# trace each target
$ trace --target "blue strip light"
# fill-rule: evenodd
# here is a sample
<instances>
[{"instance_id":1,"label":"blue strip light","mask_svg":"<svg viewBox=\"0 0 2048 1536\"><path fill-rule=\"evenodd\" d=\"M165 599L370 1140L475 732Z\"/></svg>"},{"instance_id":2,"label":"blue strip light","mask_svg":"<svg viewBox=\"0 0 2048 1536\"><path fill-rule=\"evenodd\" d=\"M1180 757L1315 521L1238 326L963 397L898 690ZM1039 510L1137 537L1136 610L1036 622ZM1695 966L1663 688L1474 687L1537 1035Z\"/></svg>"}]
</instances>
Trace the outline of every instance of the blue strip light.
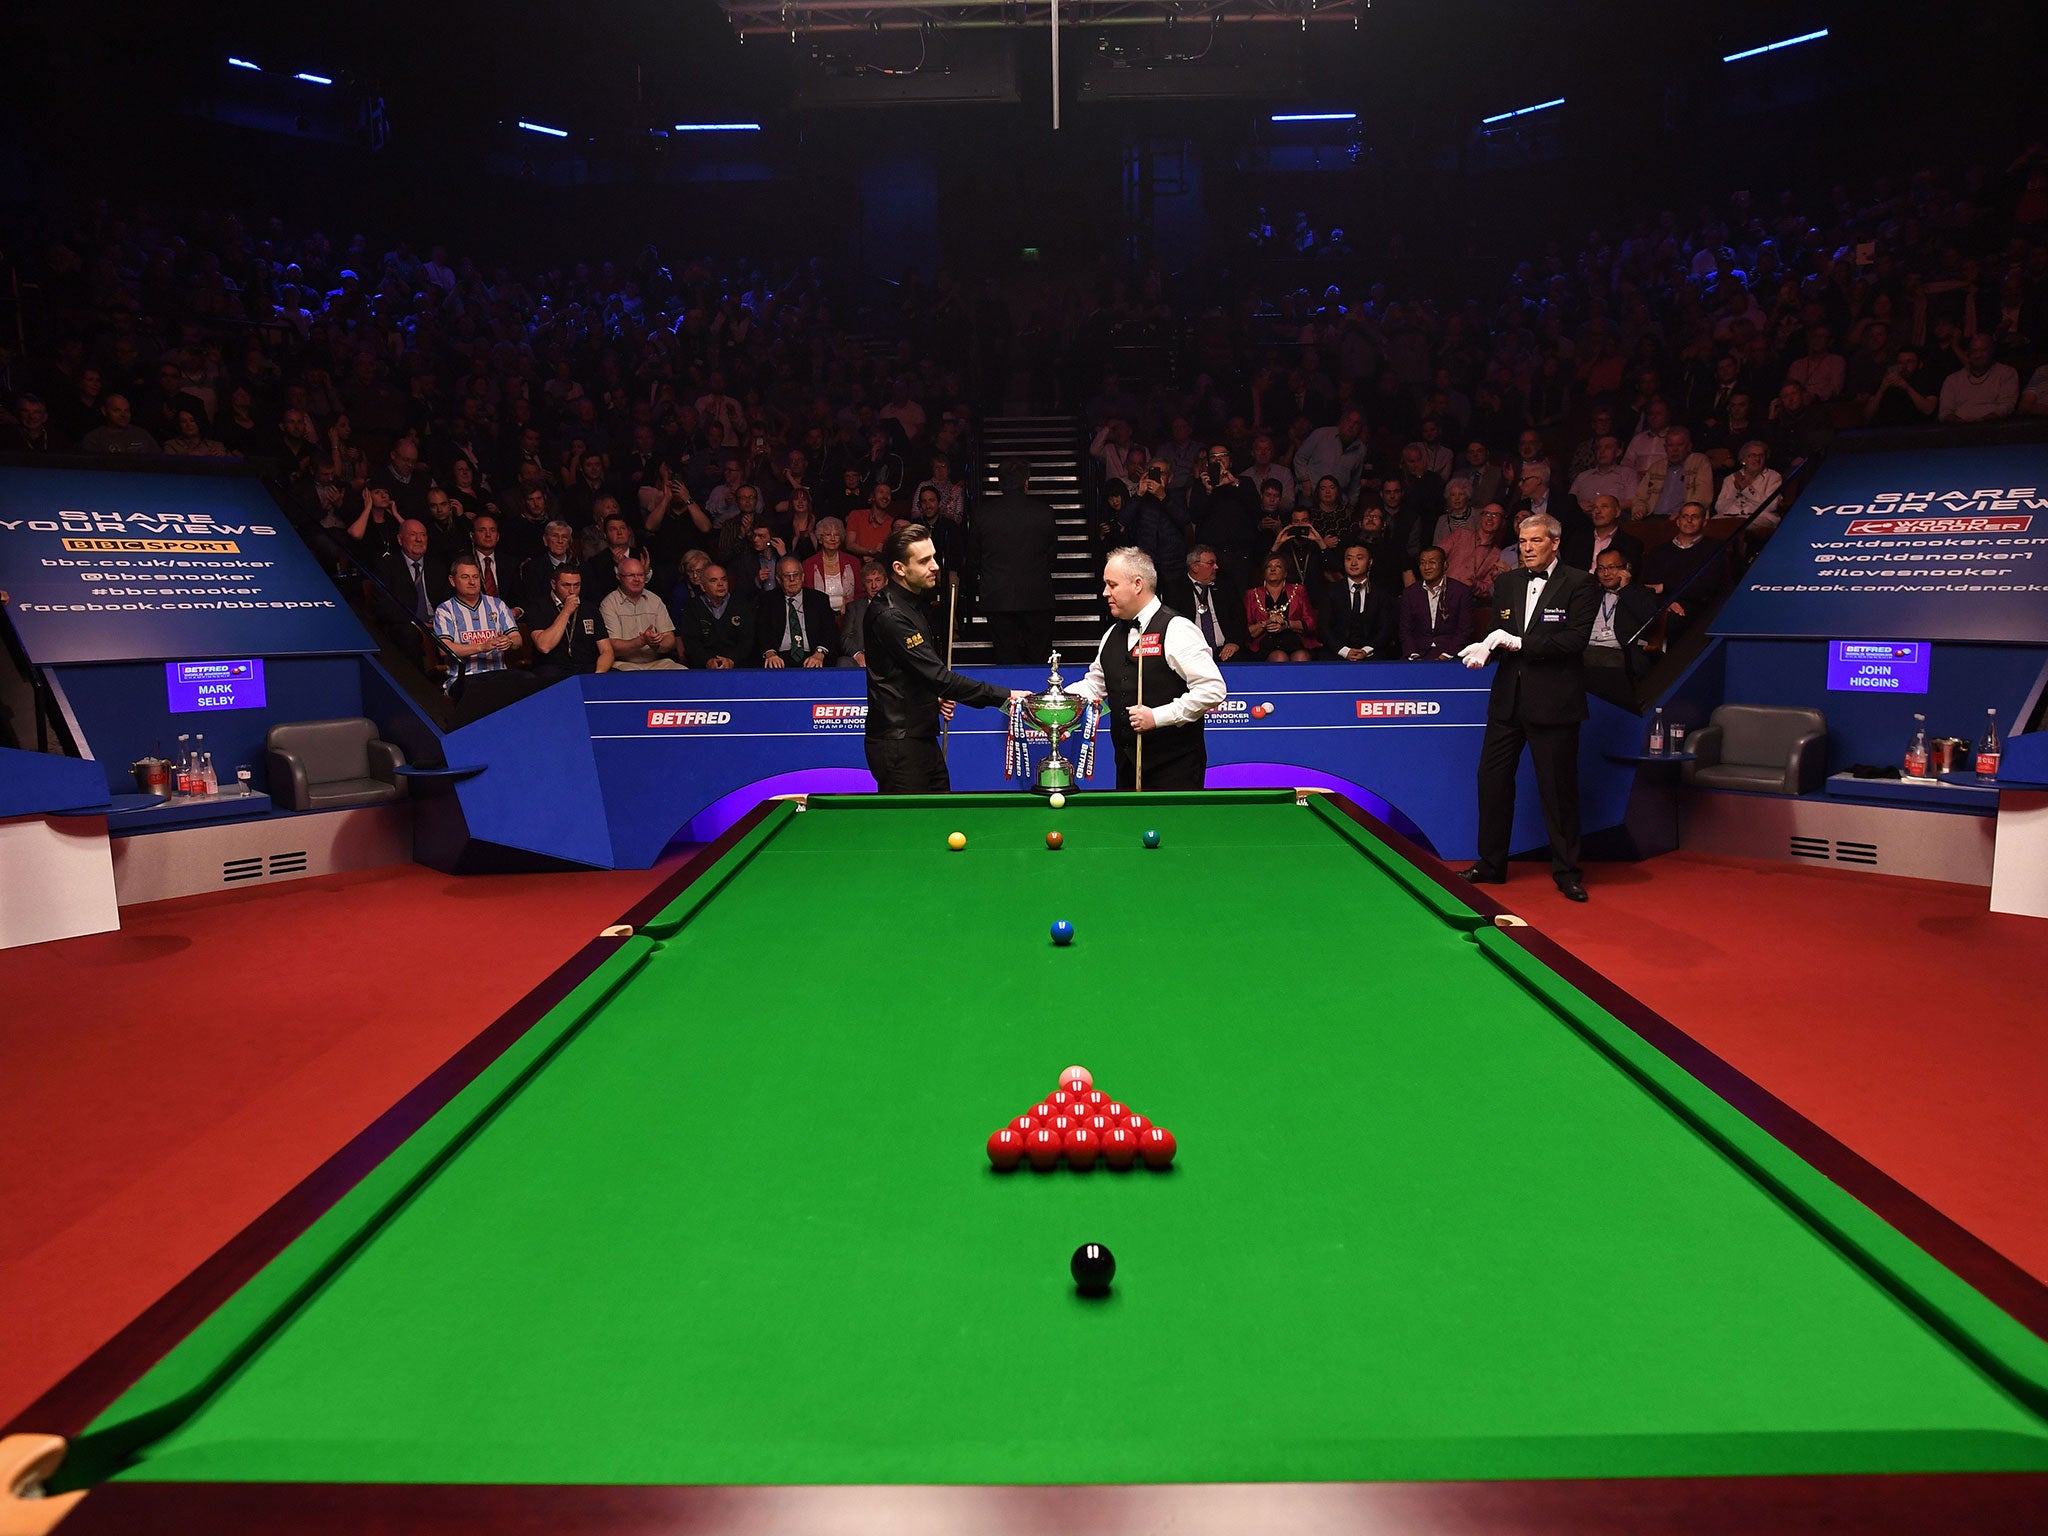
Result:
<instances>
[{"instance_id":1,"label":"blue strip light","mask_svg":"<svg viewBox=\"0 0 2048 1536\"><path fill-rule=\"evenodd\" d=\"M1351 112L1331 112L1327 113L1273 114L1270 120L1275 123L1342 121L1355 121L1358 114Z\"/></svg>"},{"instance_id":2,"label":"blue strip light","mask_svg":"<svg viewBox=\"0 0 2048 1536\"><path fill-rule=\"evenodd\" d=\"M729 122L725 123L678 123L673 125L676 132L757 132L762 130L760 124L751 122Z\"/></svg>"},{"instance_id":3,"label":"blue strip light","mask_svg":"<svg viewBox=\"0 0 2048 1536\"><path fill-rule=\"evenodd\" d=\"M250 71L261 72L261 67L254 62L235 56L229 56L227 61L231 67Z\"/></svg>"},{"instance_id":4,"label":"blue strip light","mask_svg":"<svg viewBox=\"0 0 2048 1536\"><path fill-rule=\"evenodd\" d=\"M517 126L522 129L552 137L566 139L570 134L565 130L522 120L518 120Z\"/></svg>"},{"instance_id":5,"label":"blue strip light","mask_svg":"<svg viewBox=\"0 0 2048 1536\"><path fill-rule=\"evenodd\" d=\"M1560 97L1547 101L1482 119L1482 125L1491 125L1537 112L1561 106L1565 103L1565 98Z\"/></svg>"},{"instance_id":6,"label":"blue strip light","mask_svg":"<svg viewBox=\"0 0 2048 1536\"><path fill-rule=\"evenodd\" d=\"M1722 57L1722 63L1732 63L1809 42L1827 38L1830 34L1829 29L1824 28Z\"/></svg>"},{"instance_id":7,"label":"blue strip light","mask_svg":"<svg viewBox=\"0 0 2048 1536\"><path fill-rule=\"evenodd\" d=\"M322 86L330 86L334 83L332 78L308 72L298 72L292 77L297 80Z\"/></svg>"}]
</instances>

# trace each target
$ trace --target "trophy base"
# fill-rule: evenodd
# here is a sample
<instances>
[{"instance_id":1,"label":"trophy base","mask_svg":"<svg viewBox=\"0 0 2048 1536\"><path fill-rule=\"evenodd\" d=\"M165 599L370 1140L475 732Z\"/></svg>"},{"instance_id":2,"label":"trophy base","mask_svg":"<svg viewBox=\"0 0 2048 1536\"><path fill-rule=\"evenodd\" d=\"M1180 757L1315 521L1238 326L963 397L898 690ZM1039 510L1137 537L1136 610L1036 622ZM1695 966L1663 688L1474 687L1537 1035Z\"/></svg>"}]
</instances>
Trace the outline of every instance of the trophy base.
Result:
<instances>
[{"instance_id":1,"label":"trophy base","mask_svg":"<svg viewBox=\"0 0 2048 1536\"><path fill-rule=\"evenodd\" d=\"M1075 786L1076 780L1072 764L1056 753L1041 763L1034 777L1032 788L1035 793L1046 794L1071 791Z\"/></svg>"}]
</instances>

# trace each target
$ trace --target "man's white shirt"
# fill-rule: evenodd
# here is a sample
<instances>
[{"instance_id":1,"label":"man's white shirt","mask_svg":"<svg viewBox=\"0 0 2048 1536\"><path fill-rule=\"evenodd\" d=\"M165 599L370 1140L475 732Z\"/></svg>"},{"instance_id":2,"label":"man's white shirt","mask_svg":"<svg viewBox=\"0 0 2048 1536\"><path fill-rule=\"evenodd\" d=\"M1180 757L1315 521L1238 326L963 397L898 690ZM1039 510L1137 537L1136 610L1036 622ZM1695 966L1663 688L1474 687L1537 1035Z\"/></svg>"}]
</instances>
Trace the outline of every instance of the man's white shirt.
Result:
<instances>
[{"instance_id":1,"label":"man's white shirt","mask_svg":"<svg viewBox=\"0 0 2048 1536\"><path fill-rule=\"evenodd\" d=\"M1164 704L1145 706L1153 710L1157 727L1171 727L1194 722L1223 703L1228 691L1211 651L1196 625L1185 616L1175 615L1163 633L1164 660L1188 686L1180 697ZM1086 676L1068 690L1084 700L1100 703L1106 699L1107 687L1100 660L1102 648L1111 642L1121 625L1113 625L1104 635ZM1128 651L1135 654L1138 640L1162 604L1156 596L1145 605L1130 628Z\"/></svg>"}]
</instances>

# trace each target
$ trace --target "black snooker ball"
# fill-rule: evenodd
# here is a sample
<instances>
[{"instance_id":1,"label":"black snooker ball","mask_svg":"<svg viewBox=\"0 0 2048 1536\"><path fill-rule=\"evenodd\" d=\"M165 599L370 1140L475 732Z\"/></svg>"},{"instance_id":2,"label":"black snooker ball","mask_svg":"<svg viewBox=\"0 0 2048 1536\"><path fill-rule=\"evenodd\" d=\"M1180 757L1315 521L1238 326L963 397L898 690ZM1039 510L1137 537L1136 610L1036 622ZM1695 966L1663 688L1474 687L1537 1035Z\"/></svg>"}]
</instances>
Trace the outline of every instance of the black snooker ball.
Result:
<instances>
[{"instance_id":1,"label":"black snooker ball","mask_svg":"<svg viewBox=\"0 0 2048 1536\"><path fill-rule=\"evenodd\" d=\"M1115 1258L1106 1246L1095 1243L1086 1243L1076 1249L1071 1260L1070 1268L1076 1287L1082 1294L1096 1296L1105 1295L1109 1292L1116 1268Z\"/></svg>"}]
</instances>

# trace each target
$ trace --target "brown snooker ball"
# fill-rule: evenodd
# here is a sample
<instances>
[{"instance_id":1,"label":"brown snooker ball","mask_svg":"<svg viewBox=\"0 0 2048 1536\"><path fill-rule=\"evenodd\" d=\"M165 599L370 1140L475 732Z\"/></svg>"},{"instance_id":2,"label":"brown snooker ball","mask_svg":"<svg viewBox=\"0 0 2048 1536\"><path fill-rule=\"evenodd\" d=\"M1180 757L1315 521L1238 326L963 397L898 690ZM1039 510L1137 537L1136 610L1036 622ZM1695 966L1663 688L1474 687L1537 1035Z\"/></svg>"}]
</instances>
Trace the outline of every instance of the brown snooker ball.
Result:
<instances>
[{"instance_id":1,"label":"brown snooker ball","mask_svg":"<svg viewBox=\"0 0 2048 1536\"><path fill-rule=\"evenodd\" d=\"M1050 849L1057 851L1063 846L1063 834L1055 830L1047 833L1045 837L1046 846Z\"/></svg>"}]
</instances>

